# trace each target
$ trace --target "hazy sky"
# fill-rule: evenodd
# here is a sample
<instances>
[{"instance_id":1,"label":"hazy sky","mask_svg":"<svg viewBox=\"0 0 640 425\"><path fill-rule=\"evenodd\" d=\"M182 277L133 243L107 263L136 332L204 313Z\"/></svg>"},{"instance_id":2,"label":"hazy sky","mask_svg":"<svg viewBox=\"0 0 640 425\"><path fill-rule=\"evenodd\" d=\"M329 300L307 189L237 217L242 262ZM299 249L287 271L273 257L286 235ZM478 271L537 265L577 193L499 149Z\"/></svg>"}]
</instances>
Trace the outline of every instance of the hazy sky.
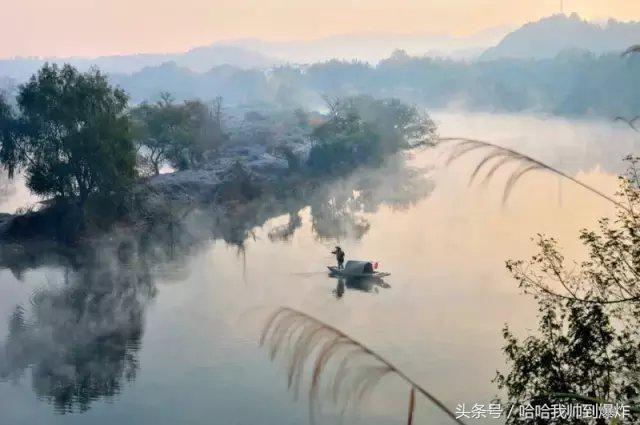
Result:
<instances>
[{"instance_id":1,"label":"hazy sky","mask_svg":"<svg viewBox=\"0 0 640 425\"><path fill-rule=\"evenodd\" d=\"M0 0L0 57L40 55L68 56L73 55L91 56L122 53L178 51L219 40L237 38L261 38L269 40L293 40L317 38L330 35L367 32L388 33L445 33L462 37L494 26L512 26L558 12L561 0L309 0L182 0L178 1L154 0ZM640 20L640 0L565 0L565 10L592 19L612 17L622 20Z\"/></svg>"}]
</instances>

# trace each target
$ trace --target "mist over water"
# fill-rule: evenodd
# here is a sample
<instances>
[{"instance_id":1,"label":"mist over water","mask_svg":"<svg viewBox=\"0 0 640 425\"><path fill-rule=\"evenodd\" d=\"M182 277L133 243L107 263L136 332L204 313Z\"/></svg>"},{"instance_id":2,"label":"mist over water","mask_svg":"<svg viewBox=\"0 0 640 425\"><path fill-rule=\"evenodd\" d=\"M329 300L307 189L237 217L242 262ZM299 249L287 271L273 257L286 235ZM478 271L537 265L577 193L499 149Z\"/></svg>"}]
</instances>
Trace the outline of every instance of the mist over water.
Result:
<instances>
[{"instance_id":1,"label":"mist over water","mask_svg":"<svg viewBox=\"0 0 640 425\"><path fill-rule=\"evenodd\" d=\"M518 333L535 327L535 302L521 294L503 266L506 259L526 258L536 251L529 238L539 232L557 237L568 258L584 256L576 237L580 228L593 227L599 217L613 214L613 206L572 183L539 171L525 176L504 205L501 195L508 170L499 173L487 184L468 182L479 156L472 152L444 168L447 153L439 149L414 150L407 159L409 171L394 159L379 170L359 170L348 178L263 204L249 216L220 222L212 211L201 210L189 215L174 234L137 236L117 231L100 240L81 255L50 251L14 252L11 247L0 250L0 264L13 266L0 272L0 424L214 423L307 424L306 400L292 402L282 365L272 364L256 342L265 314L281 304L297 308L337 327L376 350L454 409L457 403L486 403L497 394L491 379L503 366L501 329L506 321ZM616 189L616 174L623 169L622 157L635 151L637 136L624 126L607 121L576 121L540 116L434 112L441 136L473 137L513 148L547 162L611 195ZM329 253L337 243L346 251L347 259L378 260L381 270L393 273L386 281L390 288L346 288L338 299L338 281L326 275L326 266L335 262ZM381 383L360 411L360 423L404 423L407 395L393 379ZM19 184L0 196L0 211L13 212L17 206L33 202ZM417 408L424 417L434 409L421 401ZM323 423L336 423L330 406ZM429 422L448 423L435 411ZM344 423L356 420L349 413Z\"/></svg>"}]
</instances>

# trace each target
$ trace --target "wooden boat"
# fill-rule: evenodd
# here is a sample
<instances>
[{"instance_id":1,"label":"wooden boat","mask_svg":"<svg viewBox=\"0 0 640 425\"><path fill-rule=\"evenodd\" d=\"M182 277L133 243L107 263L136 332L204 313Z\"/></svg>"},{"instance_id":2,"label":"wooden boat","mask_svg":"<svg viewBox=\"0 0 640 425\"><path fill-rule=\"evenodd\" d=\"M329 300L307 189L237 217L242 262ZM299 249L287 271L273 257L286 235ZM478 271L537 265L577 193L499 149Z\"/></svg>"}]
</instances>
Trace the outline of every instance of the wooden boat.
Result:
<instances>
[{"instance_id":1,"label":"wooden boat","mask_svg":"<svg viewBox=\"0 0 640 425\"><path fill-rule=\"evenodd\" d=\"M344 268L339 268L336 266L328 266L331 276L339 276L354 279L381 279L391 275L387 273L375 271L371 262L363 261L347 261L344 266Z\"/></svg>"}]
</instances>

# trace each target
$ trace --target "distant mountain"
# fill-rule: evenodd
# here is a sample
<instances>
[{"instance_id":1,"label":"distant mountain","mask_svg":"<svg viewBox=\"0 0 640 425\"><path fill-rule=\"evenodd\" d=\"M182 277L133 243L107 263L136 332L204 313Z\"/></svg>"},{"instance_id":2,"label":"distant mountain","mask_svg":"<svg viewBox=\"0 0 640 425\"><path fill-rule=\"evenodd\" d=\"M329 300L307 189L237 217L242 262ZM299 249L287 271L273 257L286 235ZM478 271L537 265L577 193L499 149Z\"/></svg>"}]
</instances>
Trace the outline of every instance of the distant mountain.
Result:
<instances>
[{"instance_id":1,"label":"distant mountain","mask_svg":"<svg viewBox=\"0 0 640 425\"><path fill-rule=\"evenodd\" d=\"M83 70L96 66L101 70L107 73L131 73L139 71L147 67L157 66L169 62L196 72L205 72L216 66L227 65L245 69L270 67L281 62L258 52L243 47L214 44L213 45L195 48L183 53L123 55L115 56L106 56L94 58L80 58L76 57L64 58L17 58L0 60L0 77L11 78L23 82L46 62L55 63L69 63Z\"/></svg>"},{"instance_id":2,"label":"distant mountain","mask_svg":"<svg viewBox=\"0 0 640 425\"><path fill-rule=\"evenodd\" d=\"M484 52L480 58L484 60L491 60L501 58L550 58L565 50L581 50L590 51L596 54L610 52L623 51L631 45L640 43L640 22L620 22L612 19L602 25L583 20L575 13L569 16L562 14L555 15L527 24L505 36L500 43Z\"/></svg>"},{"instance_id":3,"label":"distant mountain","mask_svg":"<svg viewBox=\"0 0 640 425\"><path fill-rule=\"evenodd\" d=\"M129 74L138 72L148 67L156 67L168 62L195 72L206 72L215 67L226 65L244 69L267 68L284 63L306 64L327 61L332 59L361 61L375 63L389 56L394 50L401 49L412 55L423 55L447 57L457 59L476 57L488 47L498 42L510 30L504 27L490 29L465 37L455 37L439 34L420 34L416 35L371 33L365 34L338 35L314 40L275 42L254 39L232 40L222 41L206 46L194 48L186 52L159 54L142 54L105 56L93 58L72 57L24 58L0 59L0 77L10 78L23 82L46 62L59 63L69 63L84 71L95 65L106 73L117 74Z\"/></svg>"},{"instance_id":4,"label":"distant mountain","mask_svg":"<svg viewBox=\"0 0 640 425\"><path fill-rule=\"evenodd\" d=\"M258 51L270 57L274 57L286 62L304 64L320 62L333 59L344 60L357 60L372 63L376 63L390 56L393 51L402 50L411 55L448 57L454 59L466 59L479 56L487 47L497 44L511 29L507 27L496 27L465 37L455 37L444 34L392 34L378 33L348 34L332 36L313 40L276 42L253 39L221 41L221 44Z\"/></svg>"},{"instance_id":5,"label":"distant mountain","mask_svg":"<svg viewBox=\"0 0 640 425\"><path fill-rule=\"evenodd\" d=\"M233 104L253 103L264 100L270 95L266 73L263 69L256 68L246 69L229 65L222 65L214 67L206 72L196 72L188 68L180 66L173 62L166 62L160 65L146 67L134 73L115 73L109 74L109 78L112 83L122 88L129 94L131 102L135 104L144 100L158 100L160 92L169 92L177 100L195 99L210 100L218 96L223 97L226 105Z\"/></svg>"},{"instance_id":6,"label":"distant mountain","mask_svg":"<svg viewBox=\"0 0 640 425\"><path fill-rule=\"evenodd\" d=\"M195 48L183 54L176 55L176 57L170 60L174 61L177 65L185 67L197 72L205 72L214 67L225 65L229 65L243 69L262 68L270 67L279 63L280 61L257 51L235 46L228 46L217 44Z\"/></svg>"}]
</instances>

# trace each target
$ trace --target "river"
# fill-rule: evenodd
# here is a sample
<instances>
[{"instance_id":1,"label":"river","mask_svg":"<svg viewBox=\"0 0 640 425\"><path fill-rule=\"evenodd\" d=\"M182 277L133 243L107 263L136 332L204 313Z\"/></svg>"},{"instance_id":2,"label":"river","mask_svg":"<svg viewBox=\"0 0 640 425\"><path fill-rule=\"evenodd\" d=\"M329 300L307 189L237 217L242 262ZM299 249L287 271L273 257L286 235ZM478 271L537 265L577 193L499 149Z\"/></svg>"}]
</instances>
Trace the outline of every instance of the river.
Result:
<instances>
[{"instance_id":1,"label":"river","mask_svg":"<svg viewBox=\"0 0 640 425\"><path fill-rule=\"evenodd\" d=\"M331 324L380 353L449 406L489 402L498 392L491 379L505 367L501 331L506 322L520 337L536 327L536 305L530 297L522 295L503 265L507 259L526 259L536 251L532 239L538 232L557 237L568 259L585 255L577 239L580 228L595 227L597 218L615 213L611 204L570 182L544 172L531 172L522 178L504 204L502 194L508 170L499 171L489 183L469 183L469 177L481 156L472 152L446 167L447 151L441 148L416 150L407 161L420 175L399 179L393 165L375 173L359 172L344 182L335 184L309 206L272 219L253 229L242 247L203 237L166 261L144 257L138 252L121 254L127 258L118 260L113 250L97 248L97 261L75 269L33 251L30 266L0 269L0 346L15 347L12 358L0 366L0 424L24 425L49 424L302 424L310 422L305 398L295 401L288 389L284 362L271 362L265 349L258 346L259 331L268 312L279 306L291 306ZM474 137L514 148L559 168L609 195L616 191L616 174L624 168L621 157L636 150L640 141L629 128L606 121L568 120L544 116L483 114L438 111L433 114L442 136ZM326 275L325 266L334 262L328 252L339 243L346 252L347 258L379 261L380 270L389 271L388 286L365 291L348 287L342 296L336 296L337 281ZM398 380L389 377L378 384L370 399L355 412L348 410L343 423L406 423L407 388ZM35 201L18 181L1 192L0 211L9 212ZM416 423L451 423L424 400L417 402ZM366 196L350 187L357 180L370 182ZM337 423L329 403L325 415L318 418L318 423ZM15 330L18 316L28 330ZM189 228L197 233L197 222Z\"/></svg>"}]
</instances>

